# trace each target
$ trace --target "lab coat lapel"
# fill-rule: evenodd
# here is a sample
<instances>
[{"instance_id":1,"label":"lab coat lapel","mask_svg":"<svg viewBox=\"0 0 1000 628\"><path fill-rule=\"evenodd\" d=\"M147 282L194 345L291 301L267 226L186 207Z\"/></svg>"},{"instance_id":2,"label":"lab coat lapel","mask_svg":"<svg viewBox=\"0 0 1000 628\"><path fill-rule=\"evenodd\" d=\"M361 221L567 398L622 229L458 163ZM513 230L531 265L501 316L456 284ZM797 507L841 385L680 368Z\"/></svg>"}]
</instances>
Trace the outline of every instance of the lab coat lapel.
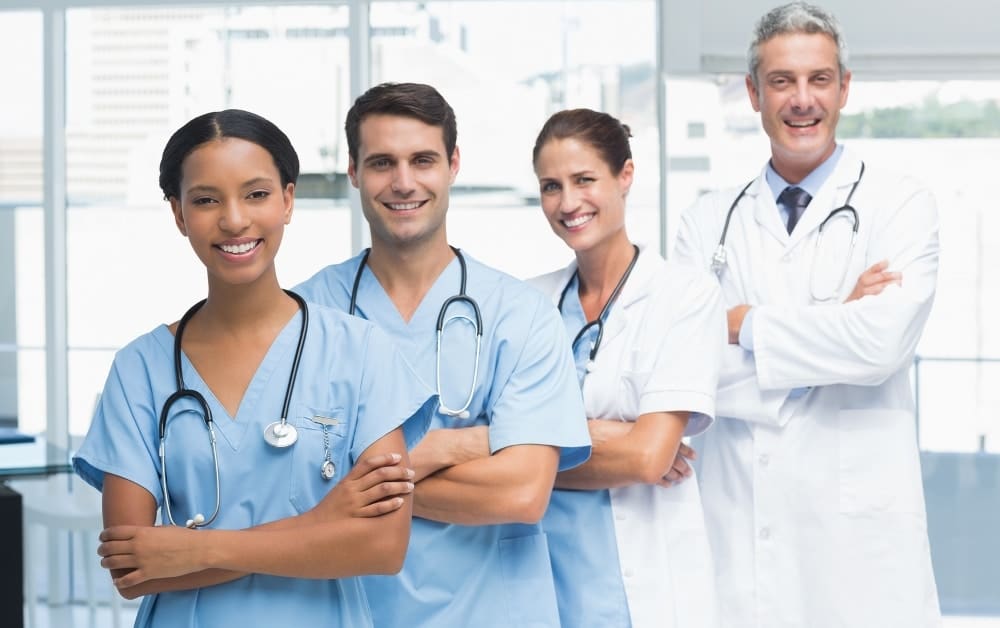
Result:
<instances>
[{"instance_id":1,"label":"lab coat lapel","mask_svg":"<svg viewBox=\"0 0 1000 628\"><path fill-rule=\"evenodd\" d=\"M653 288L651 284L655 277L655 269L659 259L655 252L650 250L646 247L642 246L635 266L630 276L623 287L617 301L612 307L605 325L603 343L609 344L623 331L628 327L632 306L650 294Z\"/></svg>"},{"instance_id":2,"label":"lab coat lapel","mask_svg":"<svg viewBox=\"0 0 1000 628\"><path fill-rule=\"evenodd\" d=\"M782 221L781 216L765 177L765 172L763 169L756 180L751 184L746 193L748 197L754 198L754 217L759 226L765 233L779 242L787 242L788 237L786 225Z\"/></svg>"},{"instance_id":3,"label":"lab coat lapel","mask_svg":"<svg viewBox=\"0 0 1000 628\"><path fill-rule=\"evenodd\" d=\"M845 149L834 170L800 218L799 222L790 237L788 247L793 248L812 234L835 207L841 206L845 201L853 184L857 180L861 164L860 160L848 153Z\"/></svg>"}]
</instances>

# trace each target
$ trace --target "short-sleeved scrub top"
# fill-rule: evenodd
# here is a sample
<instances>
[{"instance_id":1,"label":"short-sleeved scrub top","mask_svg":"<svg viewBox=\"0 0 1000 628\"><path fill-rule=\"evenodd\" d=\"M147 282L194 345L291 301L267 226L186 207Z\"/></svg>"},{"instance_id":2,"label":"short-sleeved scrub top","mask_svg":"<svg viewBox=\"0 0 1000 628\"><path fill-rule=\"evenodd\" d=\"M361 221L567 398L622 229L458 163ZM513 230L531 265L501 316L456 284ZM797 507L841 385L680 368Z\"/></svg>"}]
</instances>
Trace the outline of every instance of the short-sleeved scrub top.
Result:
<instances>
[{"instance_id":1,"label":"short-sleeved scrub top","mask_svg":"<svg viewBox=\"0 0 1000 628\"><path fill-rule=\"evenodd\" d=\"M520 626L557 627L559 623L547 541L539 523L472 526L442 523L414 517L411 541L402 572L396 576L370 576L363 578L377 628L475 626L479 628ZM488 424L491 451L522 444L539 444L560 447L560 470L578 465L589 456L590 442L568 340L555 308L541 293L522 282L486 266L465 254L468 270L467 293L477 301L482 313L483 332L479 371L468 420L448 416L437 410L432 419L432 430ZM441 304L460 290L460 265L456 258L445 268L410 319L405 321L368 267L363 270L356 300L356 315L376 323L393 338L422 378L431 385L436 381L436 324ZM472 385L476 340L471 325L456 321L446 328L441 351L441 389L447 407L461 408ZM341 264L328 267L297 288L310 299L347 310L361 255ZM469 305L459 302L449 308L448 315L474 316Z\"/></svg>"},{"instance_id":2,"label":"short-sleeved scrub top","mask_svg":"<svg viewBox=\"0 0 1000 628\"><path fill-rule=\"evenodd\" d=\"M371 324L318 305L310 304L308 329L287 420L298 429L299 441L287 448L273 448L262 439L265 426L279 419L301 326L301 313L294 315L273 342L249 384L235 417L230 417L186 357L181 358L185 385L203 394L212 410L218 444L221 508L212 529L242 529L303 513L317 504L375 441L401 425L410 444L425 432L435 400L385 334ZM118 351L86 439L73 460L75 472L100 491L108 473L133 481L153 494L163 513L158 450L158 417L165 400L175 389L172 332L163 324ZM364 627L373 625L360 578L302 579L253 574L232 582L194 590L161 593L144 597L135 622L137 627L302 626ZM210 514L215 504L214 469L207 430L196 403L184 399L174 404L167 420L167 470L173 519L180 522L198 513ZM325 481L320 474L328 442L335 478Z\"/></svg>"},{"instance_id":3,"label":"short-sleeved scrub top","mask_svg":"<svg viewBox=\"0 0 1000 628\"><path fill-rule=\"evenodd\" d=\"M669 488L644 484L594 491L554 490L543 524L549 538L563 625L578 628L631 627L636 628L717 628L714 574L698 485L692 478ZM715 392L726 331L719 287L705 271L666 263L655 251L643 247L635 266L605 321L603 336L593 363L588 368L589 354L597 329L577 343L575 357L588 418L634 421L646 413L680 411L690 412L686 435L691 436L706 431L713 421ZM587 323L580 303L574 262L569 267L531 280L557 303L563 293L562 316L571 338Z\"/></svg>"}]
</instances>

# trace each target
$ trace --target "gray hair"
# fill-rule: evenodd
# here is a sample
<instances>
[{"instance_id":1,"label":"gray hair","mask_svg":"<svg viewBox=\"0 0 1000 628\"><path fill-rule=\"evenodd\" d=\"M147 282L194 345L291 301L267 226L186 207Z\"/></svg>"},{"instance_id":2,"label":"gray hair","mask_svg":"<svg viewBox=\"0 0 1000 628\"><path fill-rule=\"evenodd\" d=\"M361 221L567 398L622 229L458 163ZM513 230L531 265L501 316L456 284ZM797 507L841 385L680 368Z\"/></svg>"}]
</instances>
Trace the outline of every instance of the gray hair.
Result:
<instances>
[{"instance_id":1,"label":"gray hair","mask_svg":"<svg viewBox=\"0 0 1000 628\"><path fill-rule=\"evenodd\" d=\"M754 31L754 38L748 50L748 70L755 87L758 86L757 72L760 65L760 45L779 35L794 33L825 34L832 38L838 49L838 62L841 79L845 76L848 52L839 23L833 15L819 7L802 2L793 2L772 9L759 20Z\"/></svg>"}]
</instances>

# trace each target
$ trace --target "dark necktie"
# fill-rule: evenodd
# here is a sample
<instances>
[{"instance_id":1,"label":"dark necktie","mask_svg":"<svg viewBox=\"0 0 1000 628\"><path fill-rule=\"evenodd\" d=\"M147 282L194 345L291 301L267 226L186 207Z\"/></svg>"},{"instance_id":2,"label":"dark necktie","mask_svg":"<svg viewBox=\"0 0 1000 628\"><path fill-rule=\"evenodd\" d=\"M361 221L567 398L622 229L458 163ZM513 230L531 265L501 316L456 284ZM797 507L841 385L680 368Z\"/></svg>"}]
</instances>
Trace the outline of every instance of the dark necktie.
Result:
<instances>
[{"instance_id":1,"label":"dark necktie","mask_svg":"<svg viewBox=\"0 0 1000 628\"><path fill-rule=\"evenodd\" d=\"M788 213L787 224L787 232L791 234L801 215L811 200L811 195L801 188L789 186L782 191L779 196L777 202L785 207Z\"/></svg>"}]
</instances>

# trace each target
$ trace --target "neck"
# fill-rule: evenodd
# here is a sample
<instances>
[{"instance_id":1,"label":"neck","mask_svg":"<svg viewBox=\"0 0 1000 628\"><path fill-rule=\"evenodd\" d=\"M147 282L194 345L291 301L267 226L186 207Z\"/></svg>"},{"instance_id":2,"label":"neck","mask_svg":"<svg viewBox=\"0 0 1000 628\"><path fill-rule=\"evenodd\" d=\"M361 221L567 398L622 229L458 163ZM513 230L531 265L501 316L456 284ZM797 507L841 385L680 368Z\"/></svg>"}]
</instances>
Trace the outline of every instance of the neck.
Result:
<instances>
[{"instance_id":1,"label":"neck","mask_svg":"<svg viewBox=\"0 0 1000 628\"><path fill-rule=\"evenodd\" d=\"M795 157L787 159L772 150L771 166L783 179L791 185L797 185L827 160L837 148L834 142L817 157L803 161L801 157Z\"/></svg>"},{"instance_id":2,"label":"neck","mask_svg":"<svg viewBox=\"0 0 1000 628\"><path fill-rule=\"evenodd\" d=\"M384 243L373 242L367 263L370 269L405 320L409 320L423 298L455 256L442 232L442 237L419 246L403 248L385 245Z\"/></svg>"},{"instance_id":3,"label":"neck","mask_svg":"<svg viewBox=\"0 0 1000 628\"><path fill-rule=\"evenodd\" d=\"M600 311L609 298L631 262L635 254L635 250L623 228L614 238L607 242L587 250L576 252L579 282L579 293L586 313L592 318L597 315L592 310Z\"/></svg>"},{"instance_id":4,"label":"neck","mask_svg":"<svg viewBox=\"0 0 1000 628\"><path fill-rule=\"evenodd\" d=\"M198 314L202 326L222 328L229 332L240 329L258 329L269 322L282 323L298 308L297 304L283 292L273 271L250 284L233 285L222 283L209 276L209 288L207 301Z\"/></svg>"}]
</instances>

